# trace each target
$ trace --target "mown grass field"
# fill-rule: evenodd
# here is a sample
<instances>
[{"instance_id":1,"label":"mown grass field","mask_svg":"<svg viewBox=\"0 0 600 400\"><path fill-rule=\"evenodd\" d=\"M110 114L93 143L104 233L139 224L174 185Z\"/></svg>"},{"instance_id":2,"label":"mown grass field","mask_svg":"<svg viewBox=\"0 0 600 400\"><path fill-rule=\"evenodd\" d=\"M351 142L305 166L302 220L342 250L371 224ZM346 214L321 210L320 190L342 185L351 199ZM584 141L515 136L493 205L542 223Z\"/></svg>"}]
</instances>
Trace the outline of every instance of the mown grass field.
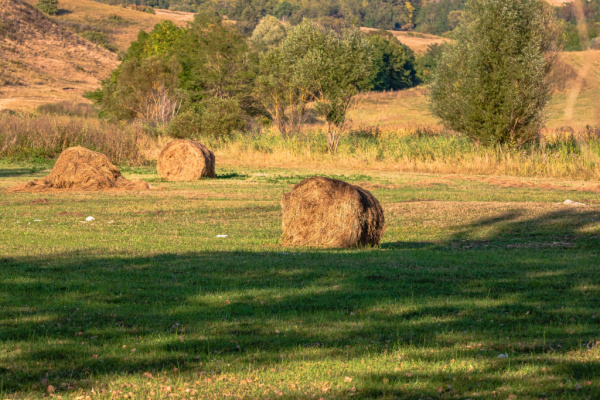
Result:
<instances>
[{"instance_id":1,"label":"mown grass field","mask_svg":"<svg viewBox=\"0 0 600 400\"><path fill-rule=\"evenodd\" d=\"M386 171L260 168L218 164L218 179L187 183L162 182L151 168L125 169L125 176L143 178L157 188L144 192L9 193L3 189L46 174L41 165L0 163L0 398L40 398L49 395L81 399L147 398L400 399L560 399L600 398L600 286L599 269L600 199L592 183L457 175L405 174ZM280 247L280 195L311 174L323 174L359 184L372 191L384 206L387 229L380 249L335 250ZM588 204L577 208L562 204L566 198ZM96 221L82 223L88 215Z\"/></svg>"}]
</instances>

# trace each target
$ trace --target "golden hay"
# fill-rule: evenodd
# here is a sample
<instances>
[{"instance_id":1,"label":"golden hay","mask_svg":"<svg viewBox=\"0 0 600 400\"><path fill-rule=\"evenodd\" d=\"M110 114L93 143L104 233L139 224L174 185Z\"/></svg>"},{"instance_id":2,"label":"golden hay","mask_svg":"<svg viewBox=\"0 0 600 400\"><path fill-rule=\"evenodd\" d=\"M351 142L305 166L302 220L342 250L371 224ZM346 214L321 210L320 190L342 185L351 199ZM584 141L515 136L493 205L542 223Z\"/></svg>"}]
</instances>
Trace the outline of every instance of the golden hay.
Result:
<instances>
[{"instance_id":1,"label":"golden hay","mask_svg":"<svg viewBox=\"0 0 600 400\"><path fill-rule=\"evenodd\" d=\"M215 178L215 158L214 153L205 146L198 142L189 140L176 140L171 142L163 149L158 158L157 163L157 171L162 178L171 181L188 181L197 180L204 177Z\"/></svg>"},{"instance_id":2,"label":"golden hay","mask_svg":"<svg viewBox=\"0 0 600 400\"><path fill-rule=\"evenodd\" d=\"M49 175L42 179L32 181L12 189L14 191L38 191L58 189L85 190L95 190L118 189L127 190L148 189L149 185L141 180L129 181L122 176L120 170L103 154L78 146L65 149L60 155Z\"/></svg>"},{"instance_id":3,"label":"golden hay","mask_svg":"<svg viewBox=\"0 0 600 400\"><path fill-rule=\"evenodd\" d=\"M285 245L342 248L368 245L373 246L379 245L384 232L384 215L382 207L376 198L369 192L357 186L338 180L322 177L312 177L297 184L290 193L284 194L281 201L283 216L282 222L283 234L280 242Z\"/></svg>"}]
</instances>

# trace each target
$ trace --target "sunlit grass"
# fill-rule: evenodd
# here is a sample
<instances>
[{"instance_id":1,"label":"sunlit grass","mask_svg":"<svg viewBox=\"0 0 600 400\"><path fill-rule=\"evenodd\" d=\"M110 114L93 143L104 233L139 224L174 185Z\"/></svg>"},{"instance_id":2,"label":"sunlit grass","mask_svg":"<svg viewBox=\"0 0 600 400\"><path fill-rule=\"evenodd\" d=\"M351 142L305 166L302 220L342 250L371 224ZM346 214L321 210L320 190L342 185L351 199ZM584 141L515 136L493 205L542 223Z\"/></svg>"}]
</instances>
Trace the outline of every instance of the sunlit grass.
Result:
<instances>
[{"instance_id":1,"label":"sunlit grass","mask_svg":"<svg viewBox=\"0 0 600 400\"><path fill-rule=\"evenodd\" d=\"M124 169L127 177L141 177L157 188L146 192L0 193L0 398L39 398L51 392L64 398L321 398L594 398L600 396L598 328L600 296L597 266L600 208L594 188L588 183L540 180L525 188L518 179L497 181L475 176L415 175L392 172L308 167L298 169L217 166L218 179L186 183L161 182L151 168ZM303 178L317 172L359 184L373 192L385 208L386 232L380 249L322 250L280 247L280 196ZM0 164L0 189L45 174L44 170L32 173L29 165ZM567 197L589 205L580 207L562 205ZM83 222L90 214L96 221Z\"/></svg>"}]
</instances>

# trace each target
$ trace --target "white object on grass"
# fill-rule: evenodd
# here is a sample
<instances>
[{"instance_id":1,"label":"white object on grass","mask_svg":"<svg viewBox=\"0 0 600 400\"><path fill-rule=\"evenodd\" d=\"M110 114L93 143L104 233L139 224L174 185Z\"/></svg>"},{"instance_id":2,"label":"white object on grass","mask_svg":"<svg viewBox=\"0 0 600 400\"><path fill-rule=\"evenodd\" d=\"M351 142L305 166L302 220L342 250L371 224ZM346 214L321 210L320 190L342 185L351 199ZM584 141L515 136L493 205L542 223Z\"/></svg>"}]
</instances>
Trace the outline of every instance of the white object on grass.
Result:
<instances>
[{"instance_id":1,"label":"white object on grass","mask_svg":"<svg viewBox=\"0 0 600 400\"><path fill-rule=\"evenodd\" d=\"M227 235L220 235L222 234L215 236L218 238L225 238L229 236Z\"/></svg>"},{"instance_id":2,"label":"white object on grass","mask_svg":"<svg viewBox=\"0 0 600 400\"><path fill-rule=\"evenodd\" d=\"M95 220L95 218L91 216L88 216L86 219L86 221L91 222Z\"/></svg>"},{"instance_id":3,"label":"white object on grass","mask_svg":"<svg viewBox=\"0 0 600 400\"><path fill-rule=\"evenodd\" d=\"M508 354L506 353L502 354L500 354L496 357L499 358L508 358Z\"/></svg>"},{"instance_id":4,"label":"white object on grass","mask_svg":"<svg viewBox=\"0 0 600 400\"><path fill-rule=\"evenodd\" d=\"M42 221L37 219L35 220L33 221L35 222L40 222Z\"/></svg>"},{"instance_id":5,"label":"white object on grass","mask_svg":"<svg viewBox=\"0 0 600 400\"><path fill-rule=\"evenodd\" d=\"M573 201L569 199L568 199L563 202L564 205L581 206L585 206L586 204L581 203Z\"/></svg>"}]
</instances>

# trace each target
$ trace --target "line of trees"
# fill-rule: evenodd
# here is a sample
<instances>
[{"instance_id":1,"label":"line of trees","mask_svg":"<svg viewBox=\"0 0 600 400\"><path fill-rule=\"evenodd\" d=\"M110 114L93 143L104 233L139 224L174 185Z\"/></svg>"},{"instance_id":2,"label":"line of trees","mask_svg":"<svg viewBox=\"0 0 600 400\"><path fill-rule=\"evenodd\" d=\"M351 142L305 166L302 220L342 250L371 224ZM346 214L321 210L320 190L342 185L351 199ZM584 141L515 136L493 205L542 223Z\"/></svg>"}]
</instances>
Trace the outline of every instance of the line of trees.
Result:
<instances>
[{"instance_id":1,"label":"line of trees","mask_svg":"<svg viewBox=\"0 0 600 400\"><path fill-rule=\"evenodd\" d=\"M543 0L469 0L456 28L453 43L432 47L427 55L419 60L420 74L415 70L415 54L386 31L377 31L367 34L348 26L327 26L308 19L296 26L283 25L276 17L263 17L247 40L236 28L216 14L198 14L189 28L179 28L166 20L149 33L141 32L126 54L122 63L102 85L101 89L87 95L99 104L104 116L119 119L138 119L165 126L174 137L227 137L233 132L269 120L286 140L298 136L309 114L320 116L326 124L325 134L330 151L334 154L347 128L347 116L358 92L370 90L394 90L412 87L423 81L431 82L429 90L432 112L451 130L463 133L482 144L519 147L537 138L545 120L544 109L551 96L551 74L559 49L561 30L552 8Z\"/></svg>"},{"instance_id":2,"label":"line of trees","mask_svg":"<svg viewBox=\"0 0 600 400\"><path fill-rule=\"evenodd\" d=\"M162 22L150 33L141 32L109 79L103 81L101 89L86 95L98 104L104 117L123 120L137 119L166 126L170 134L176 137L228 137L233 131L247 129L253 125L271 121L284 138L290 138L299 134L309 112L321 116L326 123L327 142L331 151L335 152L347 125L347 115L357 93L368 90L392 90L412 87L420 83L415 67L415 57L412 51L387 32L364 33L352 27L345 27L335 30L312 21L306 21L296 26L283 25L276 17L266 17L258 24L250 38L246 39L234 26L215 14L198 14L191 25L182 29L167 21Z\"/></svg>"}]
</instances>

